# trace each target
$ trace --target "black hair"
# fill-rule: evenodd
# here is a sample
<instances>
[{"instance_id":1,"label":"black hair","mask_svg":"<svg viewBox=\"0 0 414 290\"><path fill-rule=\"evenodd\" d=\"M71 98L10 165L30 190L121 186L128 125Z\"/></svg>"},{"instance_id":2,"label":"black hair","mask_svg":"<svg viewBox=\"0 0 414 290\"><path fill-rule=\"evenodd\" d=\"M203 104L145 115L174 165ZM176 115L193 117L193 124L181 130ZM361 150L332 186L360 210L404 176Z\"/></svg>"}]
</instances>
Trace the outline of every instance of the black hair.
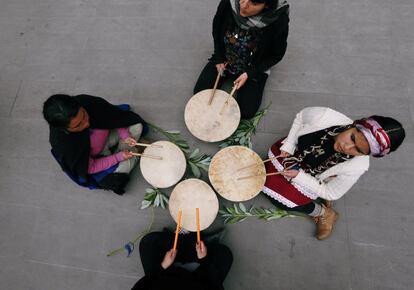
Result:
<instances>
[{"instance_id":1,"label":"black hair","mask_svg":"<svg viewBox=\"0 0 414 290\"><path fill-rule=\"evenodd\" d=\"M43 116L50 126L57 128L66 129L68 126L72 118L76 116L81 106L75 98L68 95L60 94L50 96L44 103L43 106Z\"/></svg>"},{"instance_id":2,"label":"black hair","mask_svg":"<svg viewBox=\"0 0 414 290\"><path fill-rule=\"evenodd\" d=\"M370 117L379 123L381 127L385 130L389 137L391 142L391 146L390 151L391 152L395 151L402 143L405 137L405 131L401 123L398 121L390 117L387 117L374 115Z\"/></svg>"},{"instance_id":3,"label":"black hair","mask_svg":"<svg viewBox=\"0 0 414 290\"><path fill-rule=\"evenodd\" d=\"M276 6L277 6L277 5L279 1L277 0L251 0L251 2L256 3L264 3L267 8L272 8Z\"/></svg>"}]
</instances>

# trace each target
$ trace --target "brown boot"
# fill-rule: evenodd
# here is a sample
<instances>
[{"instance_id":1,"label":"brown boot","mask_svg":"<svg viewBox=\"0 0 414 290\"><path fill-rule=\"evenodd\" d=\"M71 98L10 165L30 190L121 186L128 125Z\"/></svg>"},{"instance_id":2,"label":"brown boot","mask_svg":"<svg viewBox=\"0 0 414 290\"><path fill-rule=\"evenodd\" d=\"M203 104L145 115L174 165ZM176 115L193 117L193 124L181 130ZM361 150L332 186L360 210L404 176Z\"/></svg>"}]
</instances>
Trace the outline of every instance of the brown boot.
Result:
<instances>
[{"instance_id":1,"label":"brown boot","mask_svg":"<svg viewBox=\"0 0 414 290\"><path fill-rule=\"evenodd\" d=\"M334 224L338 218L339 215L331 208L325 207L324 205L324 214L320 216L316 217L313 218L315 222L317 225L317 232L316 236L318 240L322 240L327 238L332 232Z\"/></svg>"}]
</instances>

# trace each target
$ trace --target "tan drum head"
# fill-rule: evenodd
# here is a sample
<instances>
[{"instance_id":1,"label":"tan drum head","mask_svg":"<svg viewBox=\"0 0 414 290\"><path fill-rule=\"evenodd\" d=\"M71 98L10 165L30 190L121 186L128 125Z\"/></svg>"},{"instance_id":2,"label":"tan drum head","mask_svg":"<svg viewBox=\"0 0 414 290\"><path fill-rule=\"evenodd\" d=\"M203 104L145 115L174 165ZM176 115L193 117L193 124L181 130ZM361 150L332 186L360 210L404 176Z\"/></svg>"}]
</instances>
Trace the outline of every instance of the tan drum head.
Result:
<instances>
[{"instance_id":1,"label":"tan drum head","mask_svg":"<svg viewBox=\"0 0 414 290\"><path fill-rule=\"evenodd\" d=\"M184 116L186 125L190 132L197 138L203 141L210 142L216 142L221 141L229 137L238 127L240 120L240 110L236 100L232 97L229 98L229 102L222 111L223 106L229 95L228 93L222 90L216 90L213 101L210 106L208 103L213 89L207 89L195 94L188 102L185 108Z\"/></svg>"},{"instance_id":2,"label":"tan drum head","mask_svg":"<svg viewBox=\"0 0 414 290\"><path fill-rule=\"evenodd\" d=\"M193 232L197 231L196 216L196 209L198 206L200 213L200 230L203 230L210 226L214 221L217 215L219 206L217 196L211 187L205 182L201 180L192 178L183 181L176 185L169 198L169 210L172 217L177 223L178 211L182 209L181 227L189 231Z\"/></svg>"},{"instance_id":3,"label":"tan drum head","mask_svg":"<svg viewBox=\"0 0 414 290\"><path fill-rule=\"evenodd\" d=\"M184 154L180 148L171 142L167 141L159 141L152 143L154 144L162 146L162 148L151 146L146 148L142 154L145 154L162 157L162 160L153 159L151 158L141 157L140 162L140 166L142 174L145 180L153 186L157 188L167 188L174 185L183 177L186 170L186 160Z\"/></svg>"},{"instance_id":4,"label":"tan drum head","mask_svg":"<svg viewBox=\"0 0 414 290\"><path fill-rule=\"evenodd\" d=\"M212 158L209 169L209 178L213 187L220 195L228 200L237 202L251 199L261 192L266 180L266 173L264 164L260 156L247 147L239 146L230 146L221 150ZM238 180L239 177L251 176L252 175L260 175L248 179Z\"/></svg>"}]
</instances>

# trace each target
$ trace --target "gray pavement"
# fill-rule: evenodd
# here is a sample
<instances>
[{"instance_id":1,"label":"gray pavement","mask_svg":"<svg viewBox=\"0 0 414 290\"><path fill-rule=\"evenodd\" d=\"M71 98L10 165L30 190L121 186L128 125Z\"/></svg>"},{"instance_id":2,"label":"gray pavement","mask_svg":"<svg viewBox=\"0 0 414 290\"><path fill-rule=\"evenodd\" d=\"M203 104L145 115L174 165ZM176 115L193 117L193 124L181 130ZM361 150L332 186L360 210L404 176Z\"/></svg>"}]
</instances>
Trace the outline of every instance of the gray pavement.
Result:
<instances>
[{"instance_id":1,"label":"gray pavement","mask_svg":"<svg viewBox=\"0 0 414 290\"><path fill-rule=\"evenodd\" d=\"M217 151L216 144L203 144L190 136L183 123L183 111L198 74L212 51L211 24L218 0L0 0L0 149L0 290L128 289L143 275L138 250L126 259L124 254L108 258L105 253L124 244L147 226L151 211L137 209L147 185L138 171L126 194L121 197L109 192L85 190L72 183L62 172L49 153L48 128L41 115L41 103L52 93L86 93L101 96L114 103L129 103L146 119L167 129L180 129L191 145L211 154ZM283 61L274 68L266 86L264 103L273 102L254 139L255 150L263 155L270 144L287 132L296 112L305 106L320 105L333 107L354 118L376 113L394 116L404 123L408 136L399 151L381 160L372 160L370 171L362 177L346 196L335 203L341 217L331 238L321 242L314 239L314 225L301 217L267 222L253 219L228 227L225 241L234 251L234 263L225 283L227 289L414 289L414 195L412 190L414 151L413 123L414 115L414 2L410 0L312 0L291 0L291 19L287 53ZM168 211L157 209L154 230L173 224ZM263 196L249 202L270 207ZM221 224L219 217L214 226Z\"/></svg>"}]
</instances>

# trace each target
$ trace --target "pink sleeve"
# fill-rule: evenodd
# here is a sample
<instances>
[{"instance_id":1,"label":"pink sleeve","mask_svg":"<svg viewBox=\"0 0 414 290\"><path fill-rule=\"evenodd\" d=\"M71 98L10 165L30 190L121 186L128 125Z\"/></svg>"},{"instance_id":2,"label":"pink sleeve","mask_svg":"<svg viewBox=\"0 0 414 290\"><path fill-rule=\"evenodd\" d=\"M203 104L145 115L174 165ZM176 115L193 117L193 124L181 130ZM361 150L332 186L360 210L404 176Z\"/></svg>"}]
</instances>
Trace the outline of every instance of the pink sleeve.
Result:
<instances>
[{"instance_id":1,"label":"pink sleeve","mask_svg":"<svg viewBox=\"0 0 414 290\"><path fill-rule=\"evenodd\" d=\"M122 140L124 140L129 137L130 137L130 133L128 128L118 128L116 129L119 136Z\"/></svg>"},{"instance_id":2,"label":"pink sleeve","mask_svg":"<svg viewBox=\"0 0 414 290\"><path fill-rule=\"evenodd\" d=\"M123 152L119 152L117 153L112 155L94 159L90 157L89 159L88 172L90 174L92 174L100 172L107 169L123 160Z\"/></svg>"}]
</instances>

